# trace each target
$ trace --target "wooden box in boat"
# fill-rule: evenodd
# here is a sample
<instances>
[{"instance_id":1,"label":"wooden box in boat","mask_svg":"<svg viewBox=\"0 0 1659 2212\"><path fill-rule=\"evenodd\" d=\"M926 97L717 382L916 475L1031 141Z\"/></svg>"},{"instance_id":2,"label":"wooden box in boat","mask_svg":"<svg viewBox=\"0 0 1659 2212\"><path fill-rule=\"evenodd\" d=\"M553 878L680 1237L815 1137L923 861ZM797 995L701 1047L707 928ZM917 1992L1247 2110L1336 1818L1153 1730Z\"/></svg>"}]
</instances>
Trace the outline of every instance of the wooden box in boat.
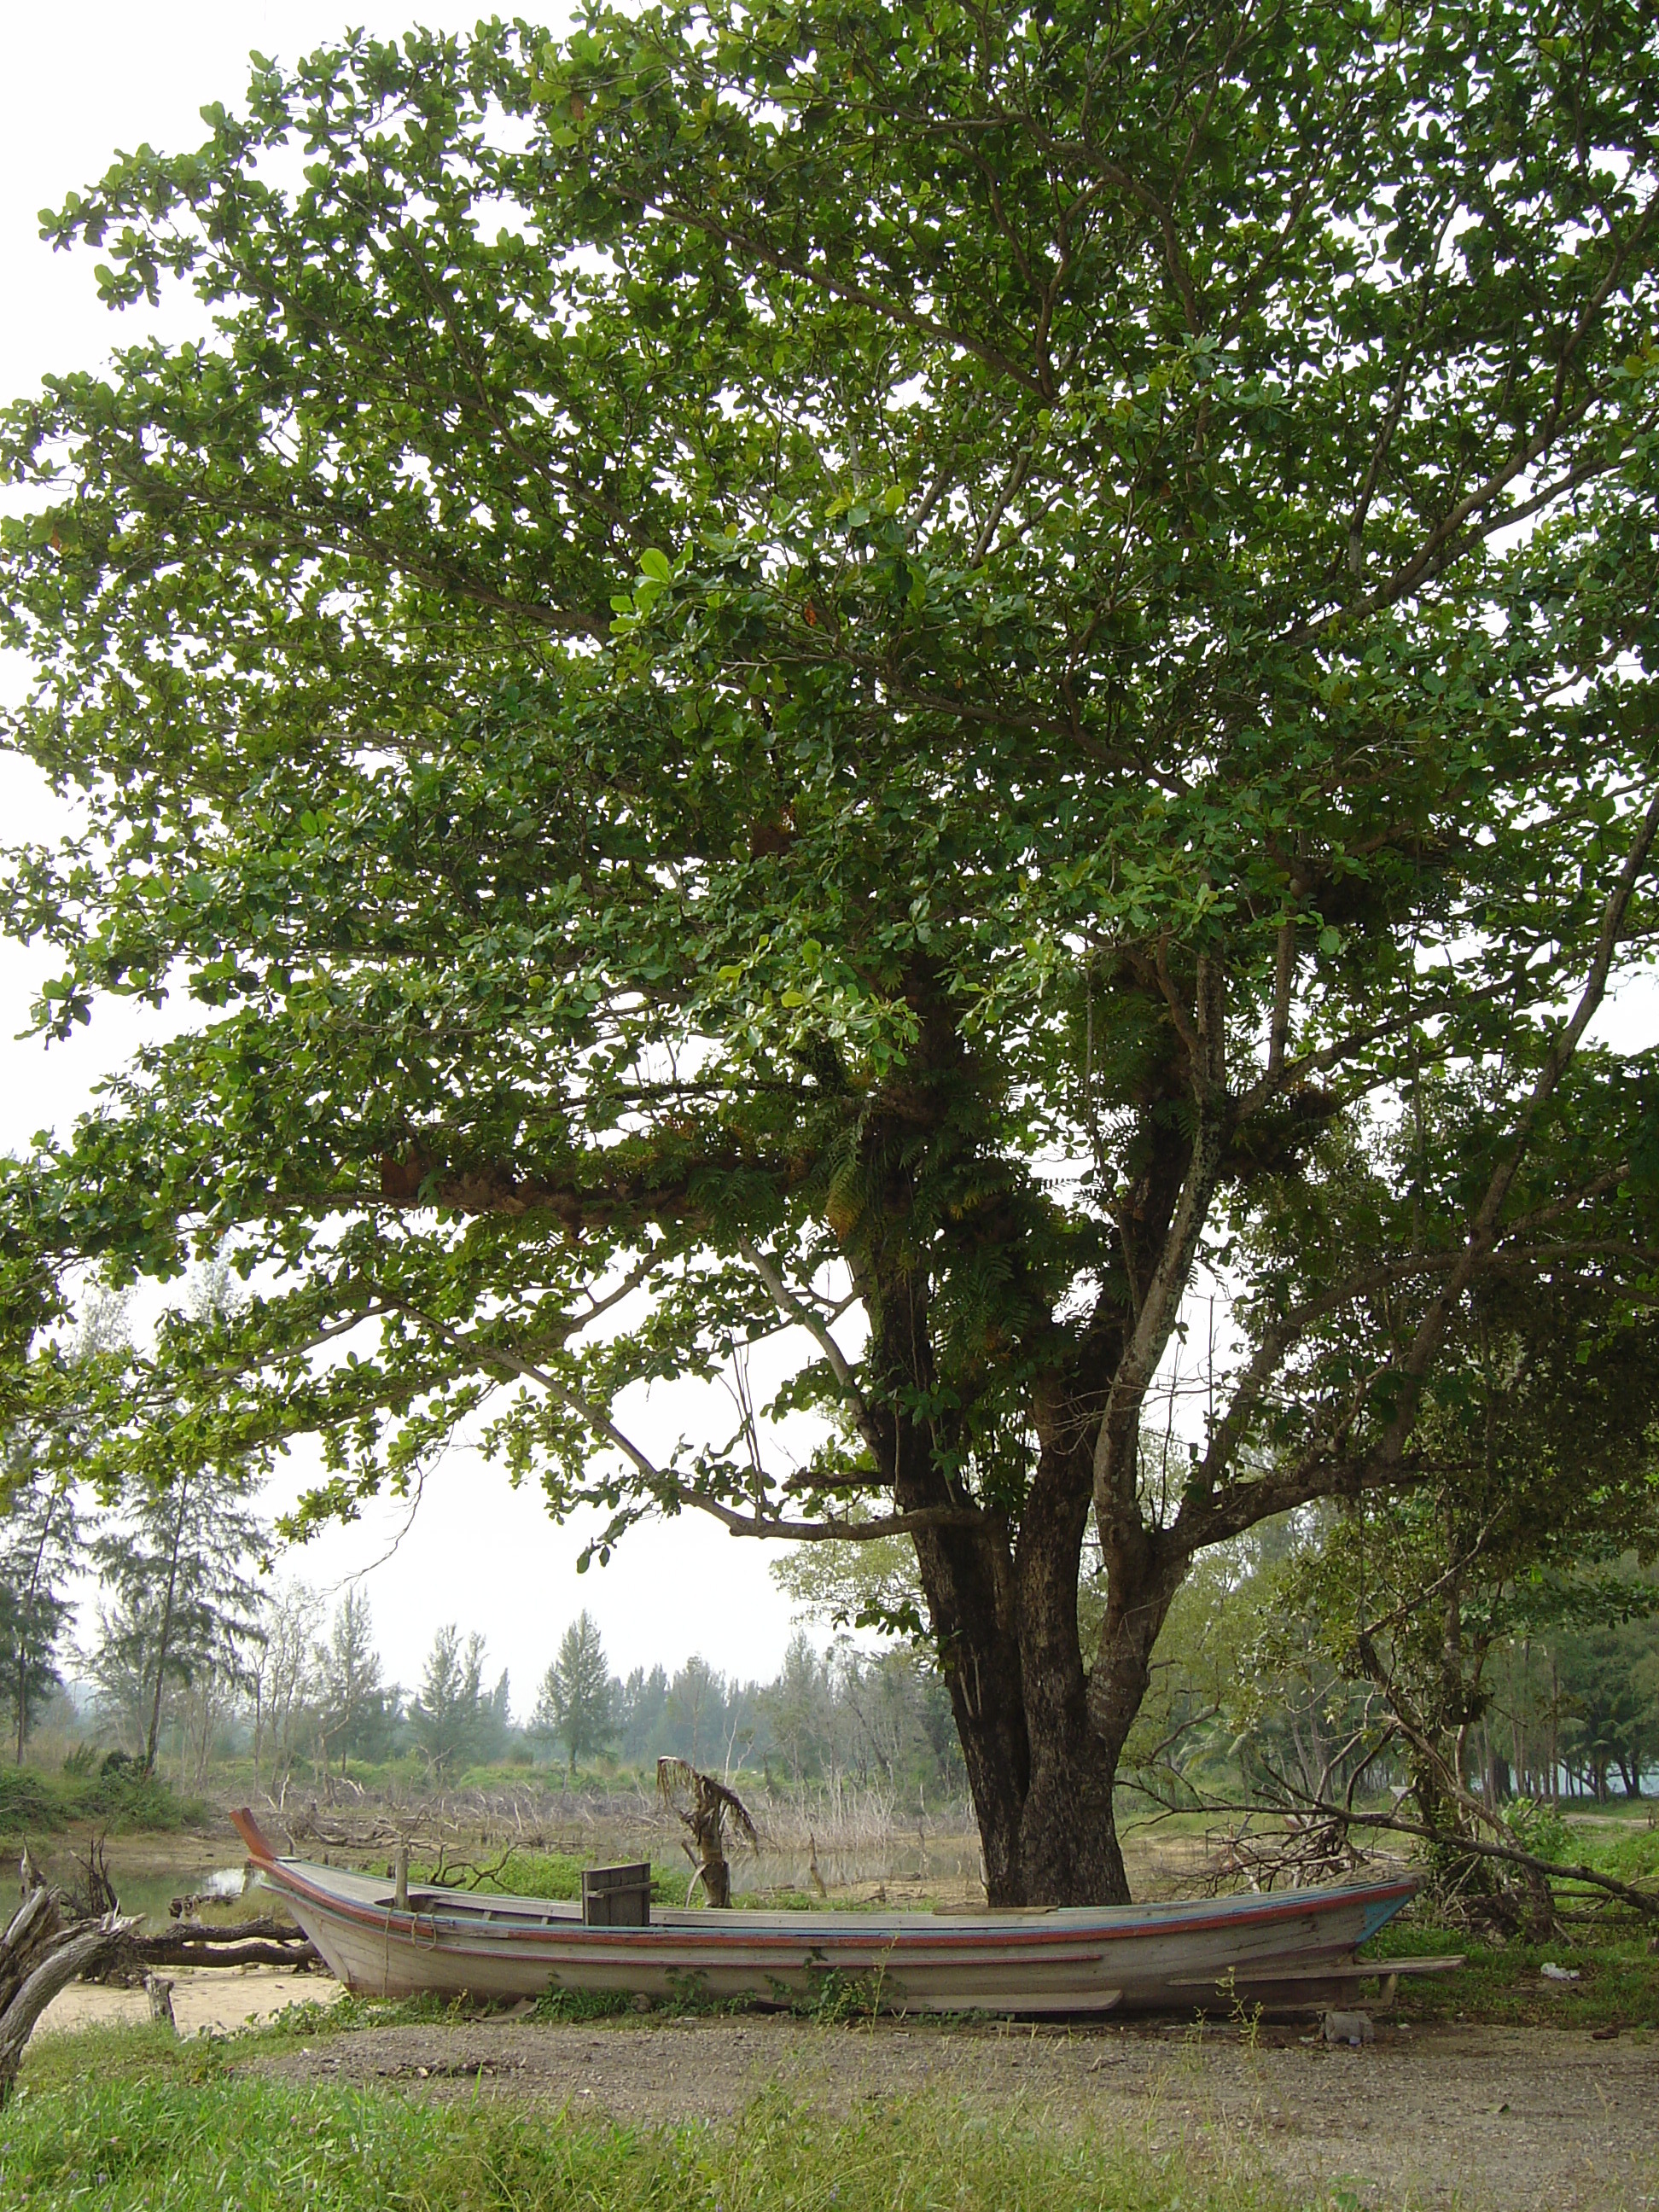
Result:
<instances>
[{"instance_id":1,"label":"wooden box in boat","mask_svg":"<svg viewBox=\"0 0 1659 2212\"><path fill-rule=\"evenodd\" d=\"M1123 2008L1190 2013L1237 1997L1297 2006L1341 2001L1374 1968L1355 1961L1355 1949L1398 1911L1418 1886L1411 1878L1287 1893L1116 1908L1030 1909L960 1914L653 1908L648 1927L585 1926L580 1906L535 1899L410 1887L405 1910L395 1904L392 1882L277 1856L247 1810L232 1816L261 1881L278 1893L337 1977L356 1990L395 1997L427 1991L480 1998L535 1997L552 1990L789 2002L812 1996L830 1973L860 1981L886 2009L1066 2014Z\"/></svg>"}]
</instances>

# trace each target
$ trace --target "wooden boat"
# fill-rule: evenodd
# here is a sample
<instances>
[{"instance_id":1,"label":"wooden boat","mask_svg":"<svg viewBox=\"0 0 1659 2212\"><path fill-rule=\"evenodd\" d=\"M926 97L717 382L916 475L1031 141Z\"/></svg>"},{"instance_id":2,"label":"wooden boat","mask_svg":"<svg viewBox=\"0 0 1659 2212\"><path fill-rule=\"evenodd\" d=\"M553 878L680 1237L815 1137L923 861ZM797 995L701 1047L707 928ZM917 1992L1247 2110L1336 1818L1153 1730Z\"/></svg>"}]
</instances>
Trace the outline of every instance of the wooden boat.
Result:
<instances>
[{"instance_id":1,"label":"wooden boat","mask_svg":"<svg viewBox=\"0 0 1659 2212\"><path fill-rule=\"evenodd\" d=\"M1386 1970L1356 1960L1355 1953L1415 1892L1413 1879L1122 1908L1042 1908L966 1913L652 1908L647 1926L591 1925L578 1904L414 1886L400 1908L392 1881L277 1856L247 1810L232 1816L260 1881L279 1893L337 1976L353 1990L388 1997L431 1991L482 1999L536 1997L553 1990L623 1993L664 2000L684 1992L778 2003L811 1998L830 1974L859 1983L884 2009L1047 2014L1224 2009L1236 1998L1277 2008L1307 2008L1352 1999L1362 1977Z\"/></svg>"}]
</instances>

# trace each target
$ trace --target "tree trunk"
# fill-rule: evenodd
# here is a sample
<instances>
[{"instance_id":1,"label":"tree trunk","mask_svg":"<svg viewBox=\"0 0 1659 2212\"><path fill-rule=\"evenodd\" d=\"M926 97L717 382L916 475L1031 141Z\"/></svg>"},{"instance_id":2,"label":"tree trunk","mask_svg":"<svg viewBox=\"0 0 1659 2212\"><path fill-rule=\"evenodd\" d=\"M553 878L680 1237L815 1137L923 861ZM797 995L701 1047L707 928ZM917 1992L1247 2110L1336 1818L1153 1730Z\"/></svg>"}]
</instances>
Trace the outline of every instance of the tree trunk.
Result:
<instances>
[{"instance_id":1,"label":"tree trunk","mask_svg":"<svg viewBox=\"0 0 1659 2212\"><path fill-rule=\"evenodd\" d=\"M1121 1532L1102 1531L1109 1585L1108 1625L1091 1669L1085 1669L1078 1627L1079 1566L1095 1484L1096 1447L1108 1393L1123 1353L1123 1317L1136 1304L1127 1274L1103 1302L1090 1339L1028 1387L1039 1454L1015 1545L994 1504L979 1508L958 1470L972 1443L952 1390L941 1390L930 1336L927 1266L911 1242L914 1181L919 1131L942 1133L978 1081L994 1086L1000 1073L973 1069L949 996L923 963L906 983L921 1027L903 1082L862 1125L867 1190L843 1220L830 1215L869 1316L871 1393L861 1425L899 1513L962 1514L916 1529L913 1536L936 1649L945 1676L981 1839L989 1904L1126 1904L1129 1895L1112 1806L1118 1763L1149 1683L1151 1651L1186 1563L1143 1528L1132 1481ZM1141 1276L1150 1279L1190 1176L1194 1141L1176 1122L1147 1120L1147 1159L1125 1215ZM1010 1290L1041 1341L1048 1305L1013 1261ZM990 1201L964 1233L988 1250L1001 1243L999 1207ZM1144 1384L1119 1413L1130 1437L1137 1436ZM1184 1103L1189 1075L1172 1046L1170 1080ZM941 1146L946 1159L964 1134L959 1123Z\"/></svg>"},{"instance_id":2,"label":"tree trunk","mask_svg":"<svg viewBox=\"0 0 1659 2212\"><path fill-rule=\"evenodd\" d=\"M1079 1570L1091 1498L1094 1424L1073 1404L1056 1413L1027 1499L1014 1556L993 1522L980 1529L921 1529L915 1537L921 1573L949 1687L981 1839L991 1905L1127 1904L1129 1887L1115 1829L1114 1796L1119 1759L1149 1685L1152 1652L1185 1565L1139 1526L1107 1545L1108 1619L1091 1669L1085 1673L1078 1620ZM928 1468L896 1492L902 1510L934 1498L944 1479Z\"/></svg>"},{"instance_id":3,"label":"tree trunk","mask_svg":"<svg viewBox=\"0 0 1659 2212\"><path fill-rule=\"evenodd\" d=\"M1127 1903L1128 1887L1115 1824L1114 1789L1121 1743L1102 1733L1090 1716L1091 1685L1085 1671L1077 1615L1082 1547L1092 1493L1094 1424L1039 1418L1044 1444L1023 1519L1015 1567L1024 1700L1029 1743L1029 1778L1020 1829L1023 1903Z\"/></svg>"},{"instance_id":4,"label":"tree trunk","mask_svg":"<svg viewBox=\"0 0 1659 2212\"><path fill-rule=\"evenodd\" d=\"M1021 1822L1029 1780L1029 1745L1022 1700L1022 1668L1012 1616L1006 1547L996 1539L953 1528L920 1530L915 1541L976 1814L985 1862L988 1897L993 1904L1026 1903L1021 1860Z\"/></svg>"},{"instance_id":5,"label":"tree trunk","mask_svg":"<svg viewBox=\"0 0 1659 2212\"><path fill-rule=\"evenodd\" d=\"M117 1920L113 1915L100 1922L64 1927L53 1893L42 1885L30 1891L0 1942L0 2107L7 2103L15 2083L24 2047L37 2021L54 1996L119 1941L122 1933L134 1923Z\"/></svg>"}]
</instances>

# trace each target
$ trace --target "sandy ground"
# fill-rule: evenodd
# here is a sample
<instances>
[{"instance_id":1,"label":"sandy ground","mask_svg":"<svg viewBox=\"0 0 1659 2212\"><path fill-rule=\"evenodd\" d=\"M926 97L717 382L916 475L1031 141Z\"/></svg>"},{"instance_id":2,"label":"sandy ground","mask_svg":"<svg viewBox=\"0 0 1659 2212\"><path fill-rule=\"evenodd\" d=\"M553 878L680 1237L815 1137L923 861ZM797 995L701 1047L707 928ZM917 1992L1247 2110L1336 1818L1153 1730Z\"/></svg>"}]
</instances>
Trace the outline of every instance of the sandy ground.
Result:
<instances>
[{"instance_id":1,"label":"sandy ground","mask_svg":"<svg viewBox=\"0 0 1659 2212\"><path fill-rule=\"evenodd\" d=\"M1659 2205L1659 2039L1593 2040L1584 2033L1463 2027L1381 2029L1373 2047L1312 2048L1291 2031L1262 2030L1254 2049L1231 2035L1147 2027L1064 2029L935 2027L909 2021L837 2030L781 2016L580 2027L489 2020L441 2028L367 2029L261 2063L287 2078L335 2080L423 2095L483 2095L651 2124L732 2117L766 2089L831 2110L923 2091L1003 2112L1016 2105L1100 2135L1260 2160L1294 2187L1350 2191L1365 2208L1467 2207L1467 2212L1634 2212Z\"/></svg>"},{"instance_id":2,"label":"sandy ground","mask_svg":"<svg viewBox=\"0 0 1659 2212\"><path fill-rule=\"evenodd\" d=\"M325 1974L292 1974L268 1968L198 1970L191 1968L167 1968L163 1978L172 1981L174 2021L181 2035L192 2035L205 2028L228 2033L268 2018L295 2002L331 2002L343 1993L343 1985ZM37 2037L112 2021L144 2022L150 2018L149 2002L144 1988L127 1989L76 1984L62 1991L44 2013L34 2032Z\"/></svg>"}]
</instances>

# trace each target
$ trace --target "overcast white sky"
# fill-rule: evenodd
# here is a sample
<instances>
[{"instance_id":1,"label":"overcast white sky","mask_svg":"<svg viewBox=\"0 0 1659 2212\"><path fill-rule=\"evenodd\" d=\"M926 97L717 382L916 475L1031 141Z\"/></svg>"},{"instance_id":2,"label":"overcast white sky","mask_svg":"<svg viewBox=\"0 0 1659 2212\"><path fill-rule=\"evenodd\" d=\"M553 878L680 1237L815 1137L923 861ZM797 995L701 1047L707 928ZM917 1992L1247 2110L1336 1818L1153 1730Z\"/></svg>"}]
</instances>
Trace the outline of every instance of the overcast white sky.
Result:
<instances>
[{"instance_id":1,"label":"overcast white sky","mask_svg":"<svg viewBox=\"0 0 1659 2212\"><path fill-rule=\"evenodd\" d=\"M303 0L270 6L251 0L149 0L47 6L0 0L0 56L7 91L0 142L0 395L23 396L46 371L95 366L134 329L98 305L88 257L55 256L39 240L37 212L100 175L117 149L192 147L206 135L198 112L208 101L240 106L251 49L289 59L356 25L390 38L415 22L462 31L489 9L424 0L336 6ZM486 1634L494 1667L509 1666L521 1715L568 1619L585 1602L599 1619L613 1666L678 1662L696 1650L720 1670L763 1676L775 1672L791 1630L790 1608L769 1580L760 1549L689 1518L633 1533L608 1568L575 1575L582 1531L554 1529L532 1495L512 1493L500 1473L460 1451L443 1461L394 1557L369 1572L367 1586L387 1669L413 1685L435 1625L451 1620ZM100 1010L89 1031L67 1047L16 1042L43 963L0 939L0 1146L21 1152L40 1127L67 1129L100 1073L120 1063L140 1033L133 1012L119 1003ZM283 1564L328 1594L382 1557L406 1516L391 1509ZM56 817L36 779L13 761L0 759L0 838L52 833ZM663 1444L681 1427L685 1408L656 1407L649 1441ZM191 302L163 308L163 327L176 333L197 326ZM23 672L0 665L0 684L14 696ZM543 8L539 20L559 28L565 11Z\"/></svg>"}]
</instances>

